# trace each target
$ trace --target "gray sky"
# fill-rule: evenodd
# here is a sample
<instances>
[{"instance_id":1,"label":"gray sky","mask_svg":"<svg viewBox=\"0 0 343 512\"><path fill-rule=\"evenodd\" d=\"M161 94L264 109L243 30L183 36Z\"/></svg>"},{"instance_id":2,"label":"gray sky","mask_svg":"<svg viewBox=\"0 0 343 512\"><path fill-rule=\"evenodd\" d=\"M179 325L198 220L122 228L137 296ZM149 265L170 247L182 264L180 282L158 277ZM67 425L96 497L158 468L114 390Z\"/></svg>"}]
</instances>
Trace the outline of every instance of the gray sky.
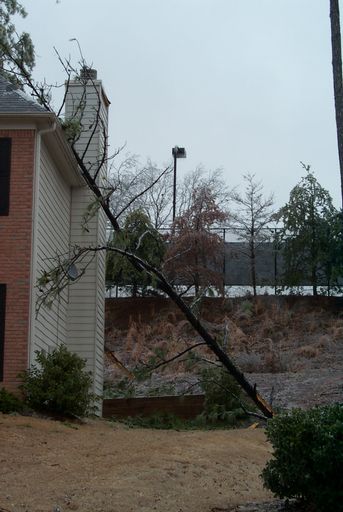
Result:
<instances>
[{"instance_id":1,"label":"gray sky","mask_svg":"<svg viewBox=\"0 0 343 512\"><path fill-rule=\"evenodd\" d=\"M69 39L77 37L87 61L97 69L111 103L110 112L110 142L112 149L126 142L128 151L140 155L143 162L149 157L160 166L171 161L171 148L175 145L186 146L187 159L178 161L179 176L201 164L207 169L223 168L225 178L229 186L240 185L242 174L250 172L263 181L266 193L275 192L277 206L286 203L290 191L303 173L299 161L311 164L320 183L330 191L336 206L340 206L340 187L334 112L329 21L329 0L60 0L21 0L29 16L16 24L31 33L37 52L36 78L62 82L63 76L52 47L57 47L63 56L71 55L76 63L78 59L77 45Z\"/></svg>"}]
</instances>

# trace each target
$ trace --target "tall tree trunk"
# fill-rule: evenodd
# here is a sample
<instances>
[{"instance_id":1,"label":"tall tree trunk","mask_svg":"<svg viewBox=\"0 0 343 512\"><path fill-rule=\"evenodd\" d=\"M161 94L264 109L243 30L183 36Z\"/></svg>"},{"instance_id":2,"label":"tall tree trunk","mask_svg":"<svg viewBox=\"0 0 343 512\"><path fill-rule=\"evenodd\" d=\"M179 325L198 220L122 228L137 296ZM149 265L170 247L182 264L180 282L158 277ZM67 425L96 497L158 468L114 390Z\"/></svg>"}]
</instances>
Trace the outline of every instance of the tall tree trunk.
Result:
<instances>
[{"instance_id":1,"label":"tall tree trunk","mask_svg":"<svg viewBox=\"0 0 343 512\"><path fill-rule=\"evenodd\" d=\"M339 0L330 0L331 39L332 53L333 80L334 88L335 111L336 115L336 123L338 147L340 170L342 206L343 208L343 94L342 71L342 63L341 40L340 25Z\"/></svg>"},{"instance_id":2,"label":"tall tree trunk","mask_svg":"<svg viewBox=\"0 0 343 512\"><path fill-rule=\"evenodd\" d=\"M257 295L256 275L256 261L255 254L253 254L251 260L251 275L253 291L253 296L256 297Z\"/></svg>"},{"instance_id":3,"label":"tall tree trunk","mask_svg":"<svg viewBox=\"0 0 343 512\"><path fill-rule=\"evenodd\" d=\"M253 296L255 297L257 296L256 279L256 261L255 246L254 239L252 238L249 243L250 247L250 266L251 282L253 290Z\"/></svg>"},{"instance_id":4,"label":"tall tree trunk","mask_svg":"<svg viewBox=\"0 0 343 512\"><path fill-rule=\"evenodd\" d=\"M317 296L318 294L317 276L317 271L318 270L314 269L312 271L312 280L313 296Z\"/></svg>"}]
</instances>

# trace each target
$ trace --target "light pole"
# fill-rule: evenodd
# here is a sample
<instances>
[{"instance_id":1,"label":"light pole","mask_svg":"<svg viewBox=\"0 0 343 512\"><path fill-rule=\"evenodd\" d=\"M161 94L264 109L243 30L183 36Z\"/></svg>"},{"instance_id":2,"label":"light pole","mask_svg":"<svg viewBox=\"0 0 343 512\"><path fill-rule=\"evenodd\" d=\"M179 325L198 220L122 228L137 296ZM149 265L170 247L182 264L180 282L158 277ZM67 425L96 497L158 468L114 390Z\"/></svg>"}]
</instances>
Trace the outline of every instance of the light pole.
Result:
<instances>
[{"instance_id":1,"label":"light pole","mask_svg":"<svg viewBox=\"0 0 343 512\"><path fill-rule=\"evenodd\" d=\"M174 222L176 214L176 177L177 159L180 158L186 158L186 152L185 148L180 148L182 147L175 146L172 150L172 154L174 158L174 171L173 192L173 213L172 218L173 222Z\"/></svg>"}]
</instances>

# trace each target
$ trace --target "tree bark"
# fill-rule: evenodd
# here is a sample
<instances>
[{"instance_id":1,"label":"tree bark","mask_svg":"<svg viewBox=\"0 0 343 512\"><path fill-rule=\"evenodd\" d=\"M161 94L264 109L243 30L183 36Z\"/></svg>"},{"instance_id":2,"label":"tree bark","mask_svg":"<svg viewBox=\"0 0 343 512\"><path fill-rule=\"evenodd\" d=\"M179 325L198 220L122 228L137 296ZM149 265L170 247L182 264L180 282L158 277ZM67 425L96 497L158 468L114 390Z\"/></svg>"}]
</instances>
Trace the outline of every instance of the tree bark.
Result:
<instances>
[{"instance_id":1,"label":"tree bark","mask_svg":"<svg viewBox=\"0 0 343 512\"><path fill-rule=\"evenodd\" d=\"M263 398L257 391L256 386L251 384L246 378L233 361L221 347L218 343L203 326L201 322L196 318L190 309L168 284L160 281L160 287L178 307L183 313L192 326L199 334L226 369L252 400L266 418L272 418L274 414L272 407Z\"/></svg>"},{"instance_id":2,"label":"tree bark","mask_svg":"<svg viewBox=\"0 0 343 512\"><path fill-rule=\"evenodd\" d=\"M255 245L253 239L250 244L250 265L251 279L253 290L253 296L256 297L257 295L256 274L256 262Z\"/></svg>"},{"instance_id":3,"label":"tree bark","mask_svg":"<svg viewBox=\"0 0 343 512\"><path fill-rule=\"evenodd\" d=\"M341 40L340 23L339 0L330 0L331 40L332 54L333 79L336 122L337 137L340 169L342 208L343 206L343 94L342 71L342 61Z\"/></svg>"}]
</instances>

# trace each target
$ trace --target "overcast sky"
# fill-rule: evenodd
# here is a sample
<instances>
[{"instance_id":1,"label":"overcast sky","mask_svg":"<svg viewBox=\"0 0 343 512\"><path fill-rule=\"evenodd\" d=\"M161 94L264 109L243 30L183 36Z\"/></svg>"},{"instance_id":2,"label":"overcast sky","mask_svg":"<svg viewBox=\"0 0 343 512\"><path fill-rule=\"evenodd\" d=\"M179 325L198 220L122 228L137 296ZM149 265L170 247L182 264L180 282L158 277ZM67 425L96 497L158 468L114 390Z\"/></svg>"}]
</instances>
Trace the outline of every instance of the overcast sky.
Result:
<instances>
[{"instance_id":1,"label":"overcast sky","mask_svg":"<svg viewBox=\"0 0 343 512\"><path fill-rule=\"evenodd\" d=\"M201 164L207 169L222 168L228 185L240 185L243 173L250 172L263 181L266 193L275 192L277 206L286 203L291 189L303 174L299 161L310 164L321 184L329 190L336 206L340 206L340 187L334 109L330 43L329 0L60 0L21 0L29 16L16 24L31 33L37 53L36 78L62 82L63 76L52 47L57 47L63 56L71 55L76 63L78 59L77 45L69 39L78 38L87 62L97 69L111 103L110 112L110 142L112 149L126 142L128 151L140 155L143 162L149 157L160 166L171 161L171 150L174 145L185 146L188 159L178 161L178 171L181 175Z\"/></svg>"}]
</instances>

